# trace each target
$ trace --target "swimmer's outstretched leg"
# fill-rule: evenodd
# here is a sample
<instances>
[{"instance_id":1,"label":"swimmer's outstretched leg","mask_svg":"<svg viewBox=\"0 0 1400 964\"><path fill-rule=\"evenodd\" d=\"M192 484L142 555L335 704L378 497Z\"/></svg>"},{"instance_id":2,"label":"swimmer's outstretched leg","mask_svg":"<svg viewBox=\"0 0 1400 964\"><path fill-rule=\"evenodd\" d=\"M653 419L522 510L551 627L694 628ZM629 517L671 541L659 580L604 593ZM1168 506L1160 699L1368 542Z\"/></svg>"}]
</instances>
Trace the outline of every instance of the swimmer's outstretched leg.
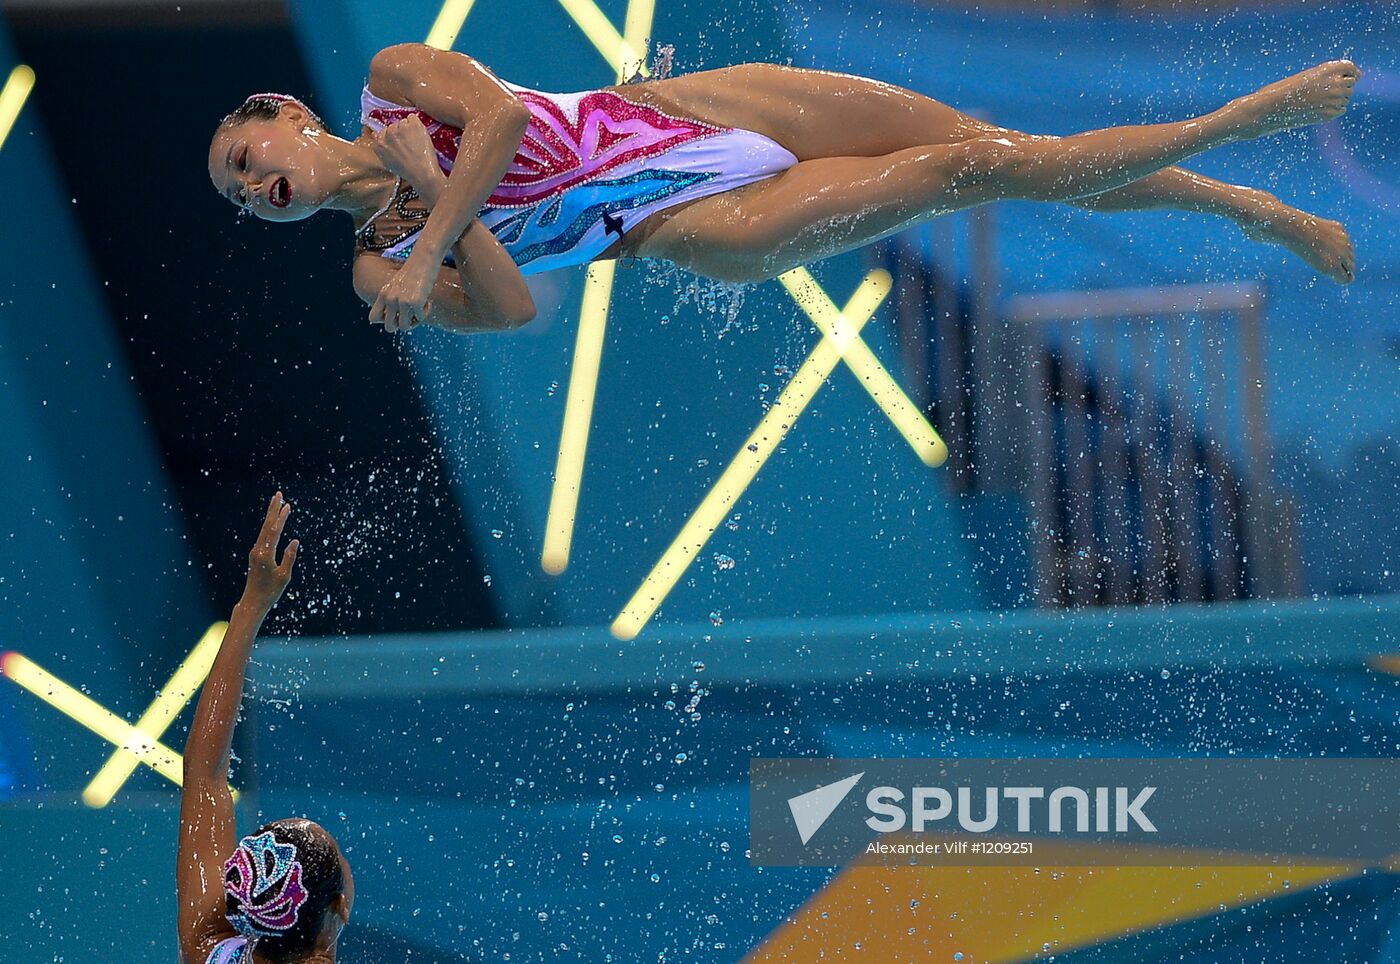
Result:
<instances>
[{"instance_id":1,"label":"swimmer's outstretched leg","mask_svg":"<svg viewBox=\"0 0 1400 964\"><path fill-rule=\"evenodd\" d=\"M990 167L984 159L973 160L970 173L960 178L970 187L983 180L991 180L1003 197L1056 201L1071 201L1123 187L1214 146L1326 121L1342 114L1350 100L1361 71L1350 61L1334 61L1309 69L1230 102L1220 110L1191 121L1155 125L1118 127L1066 137L995 137L987 140L1003 150L994 150Z\"/></svg>"},{"instance_id":2,"label":"swimmer's outstretched leg","mask_svg":"<svg viewBox=\"0 0 1400 964\"><path fill-rule=\"evenodd\" d=\"M722 280L759 280L877 239L905 227L954 210L1001 199L1022 199L1071 202L1126 186L1212 147L1332 118L1344 111L1360 72L1351 62L1339 61L1316 67L1247 95L1204 117L1178 123L1112 128L1062 138L1000 133L958 143L912 148L879 157L823 157L801 162L782 175L654 216L642 228L633 254L667 259Z\"/></svg>"},{"instance_id":3,"label":"swimmer's outstretched leg","mask_svg":"<svg viewBox=\"0 0 1400 964\"><path fill-rule=\"evenodd\" d=\"M1091 211L1105 213L1160 209L1176 210L1224 217L1234 222L1253 240L1285 247L1323 274L1343 284L1354 280L1355 252L1345 227L1337 221L1325 219L1291 206L1266 191L1225 183L1178 167L1171 167L1111 191L1074 200L1068 203Z\"/></svg>"}]
</instances>

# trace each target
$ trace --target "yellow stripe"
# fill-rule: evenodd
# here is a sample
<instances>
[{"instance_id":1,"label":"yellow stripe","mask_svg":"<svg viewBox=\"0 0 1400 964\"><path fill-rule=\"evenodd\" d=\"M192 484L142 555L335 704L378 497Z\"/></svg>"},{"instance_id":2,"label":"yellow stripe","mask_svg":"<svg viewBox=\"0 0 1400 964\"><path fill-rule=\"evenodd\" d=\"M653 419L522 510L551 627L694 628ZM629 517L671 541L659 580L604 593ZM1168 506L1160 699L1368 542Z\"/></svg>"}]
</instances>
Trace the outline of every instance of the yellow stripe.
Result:
<instances>
[{"instance_id":1,"label":"yellow stripe","mask_svg":"<svg viewBox=\"0 0 1400 964\"><path fill-rule=\"evenodd\" d=\"M616 263L608 261L590 264L586 278L575 350L562 429L554 483L548 512L542 558L542 569L551 574L563 573L568 564L591 422Z\"/></svg>"},{"instance_id":2,"label":"yellow stripe","mask_svg":"<svg viewBox=\"0 0 1400 964\"><path fill-rule=\"evenodd\" d=\"M475 0L447 0L439 12L429 32L425 44L444 50L452 49Z\"/></svg>"},{"instance_id":3,"label":"yellow stripe","mask_svg":"<svg viewBox=\"0 0 1400 964\"><path fill-rule=\"evenodd\" d=\"M633 50L639 52L640 59L634 63L625 59L617 78L619 83L625 82L630 79L633 73L639 72L644 76L650 76L650 68L646 61L654 16L655 0L630 0L625 18L623 35L625 43Z\"/></svg>"},{"instance_id":4,"label":"yellow stripe","mask_svg":"<svg viewBox=\"0 0 1400 964\"><path fill-rule=\"evenodd\" d=\"M35 84L35 75L32 69L26 65L17 65L11 72L4 86L0 91L0 148L2 148Z\"/></svg>"},{"instance_id":5,"label":"yellow stripe","mask_svg":"<svg viewBox=\"0 0 1400 964\"><path fill-rule=\"evenodd\" d=\"M547 573L558 575L565 571L569 561L595 400L610 301L615 275L615 262L595 262L588 267L571 372L554 480L547 516L540 564ZM628 7L625 25L626 44L632 49L645 52L654 14L654 0L632 0ZM631 68L624 57L616 68L619 84L629 78ZM645 75L647 68L643 62L639 67Z\"/></svg>"},{"instance_id":6,"label":"yellow stripe","mask_svg":"<svg viewBox=\"0 0 1400 964\"><path fill-rule=\"evenodd\" d=\"M663 602L680 577L720 525L841 359L841 346L851 344L891 289L890 273L878 269L868 274L842 313L824 319L829 329L784 389L644 581L612 624L612 633L623 641L634 638Z\"/></svg>"}]
</instances>

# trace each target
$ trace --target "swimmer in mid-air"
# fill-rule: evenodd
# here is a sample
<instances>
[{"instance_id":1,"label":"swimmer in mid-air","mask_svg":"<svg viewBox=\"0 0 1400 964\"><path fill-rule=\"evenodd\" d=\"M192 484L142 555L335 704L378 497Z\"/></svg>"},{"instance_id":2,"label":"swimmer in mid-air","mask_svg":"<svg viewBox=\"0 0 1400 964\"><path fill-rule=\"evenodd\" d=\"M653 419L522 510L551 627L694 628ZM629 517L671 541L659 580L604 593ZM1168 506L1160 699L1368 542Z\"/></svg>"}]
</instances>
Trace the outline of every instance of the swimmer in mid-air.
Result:
<instances>
[{"instance_id":1,"label":"swimmer in mid-air","mask_svg":"<svg viewBox=\"0 0 1400 964\"><path fill-rule=\"evenodd\" d=\"M279 820L238 841L228 779L232 738L243 695L245 671L258 630L291 579L299 544L291 540L278 563L278 545L290 508L279 492L273 497L249 560L247 581L201 695L185 749L177 871L178 939L183 964L281 964L285 962L334 963L337 937L349 917L354 898L353 876L334 838L318 824L304 819Z\"/></svg>"},{"instance_id":2,"label":"swimmer in mid-air","mask_svg":"<svg viewBox=\"0 0 1400 964\"><path fill-rule=\"evenodd\" d=\"M375 322L394 332L426 322L463 332L516 328L535 316L525 274L620 257L658 258L721 281L756 282L957 210L1006 198L1064 202L1098 212L1164 208L1223 215L1250 237L1286 248L1338 283L1353 280L1354 251L1344 226L1289 206L1264 191L1232 186L1172 165L1213 147L1329 120L1345 111L1361 71L1347 60L1324 63L1236 99L1210 114L1182 122L1109 128L1063 137L1026 134L988 124L920 94L862 77L755 63L580 93L547 94L507 84L469 56L406 43L376 54L362 96L362 131L354 141L335 137L301 101L281 94L254 95L224 120L215 133L209 155L209 177L231 202L264 219L291 222L327 208L349 211L357 225L353 283Z\"/></svg>"}]
</instances>

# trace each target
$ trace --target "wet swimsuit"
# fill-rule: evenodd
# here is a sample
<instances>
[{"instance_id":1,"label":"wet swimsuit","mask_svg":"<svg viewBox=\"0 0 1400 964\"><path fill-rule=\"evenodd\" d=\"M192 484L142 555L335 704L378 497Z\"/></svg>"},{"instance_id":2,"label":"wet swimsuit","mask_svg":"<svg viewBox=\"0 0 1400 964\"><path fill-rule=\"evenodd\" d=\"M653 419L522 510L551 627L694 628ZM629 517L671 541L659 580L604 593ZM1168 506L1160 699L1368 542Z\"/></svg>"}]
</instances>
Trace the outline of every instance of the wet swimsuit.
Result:
<instances>
[{"instance_id":1,"label":"wet swimsuit","mask_svg":"<svg viewBox=\"0 0 1400 964\"><path fill-rule=\"evenodd\" d=\"M226 939L214 947L207 960L206 964L251 964L252 958L252 949L246 938L240 936Z\"/></svg>"},{"instance_id":2,"label":"wet swimsuit","mask_svg":"<svg viewBox=\"0 0 1400 964\"><path fill-rule=\"evenodd\" d=\"M652 107L636 104L608 90L551 95L507 84L530 111L530 120L514 159L478 216L526 275L591 262L651 214L676 205L729 190L778 174L797 163L796 157L772 139L755 132L673 117ZM406 260L429 214L410 185L399 184L388 204L357 232L357 250ZM366 87L362 95L362 123L375 132L417 113L431 137L443 172L451 172L462 132L419 111L378 98Z\"/></svg>"}]
</instances>

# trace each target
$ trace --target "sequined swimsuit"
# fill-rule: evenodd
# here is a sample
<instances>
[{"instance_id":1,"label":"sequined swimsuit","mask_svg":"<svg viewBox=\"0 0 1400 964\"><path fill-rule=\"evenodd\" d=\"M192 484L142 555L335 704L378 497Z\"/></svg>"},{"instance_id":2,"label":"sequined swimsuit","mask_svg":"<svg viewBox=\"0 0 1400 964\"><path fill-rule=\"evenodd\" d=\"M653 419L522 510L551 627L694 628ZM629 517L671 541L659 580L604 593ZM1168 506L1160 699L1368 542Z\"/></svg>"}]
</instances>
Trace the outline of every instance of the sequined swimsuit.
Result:
<instances>
[{"instance_id":1,"label":"sequined swimsuit","mask_svg":"<svg viewBox=\"0 0 1400 964\"><path fill-rule=\"evenodd\" d=\"M252 964L252 947L243 936L227 938L214 947L205 964Z\"/></svg>"},{"instance_id":2,"label":"sequined swimsuit","mask_svg":"<svg viewBox=\"0 0 1400 964\"><path fill-rule=\"evenodd\" d=\"M529 109L531 118L511 166L477 215L526 275L590 262L650 215L673 206L729 190L778 174L798 162L795 156L773 140L755 132L673 117L649 106L635 104L608 90L553 95L507 84ZM410 185L400 184L390 202L357 232L357 251L406 260L429 214ZM451 173L462 130L440 122L422 112L381 99L365 88L362 95L362 123L375 132L417 113L433 140L442 171Z\"/></svg>"}]
</instances>

